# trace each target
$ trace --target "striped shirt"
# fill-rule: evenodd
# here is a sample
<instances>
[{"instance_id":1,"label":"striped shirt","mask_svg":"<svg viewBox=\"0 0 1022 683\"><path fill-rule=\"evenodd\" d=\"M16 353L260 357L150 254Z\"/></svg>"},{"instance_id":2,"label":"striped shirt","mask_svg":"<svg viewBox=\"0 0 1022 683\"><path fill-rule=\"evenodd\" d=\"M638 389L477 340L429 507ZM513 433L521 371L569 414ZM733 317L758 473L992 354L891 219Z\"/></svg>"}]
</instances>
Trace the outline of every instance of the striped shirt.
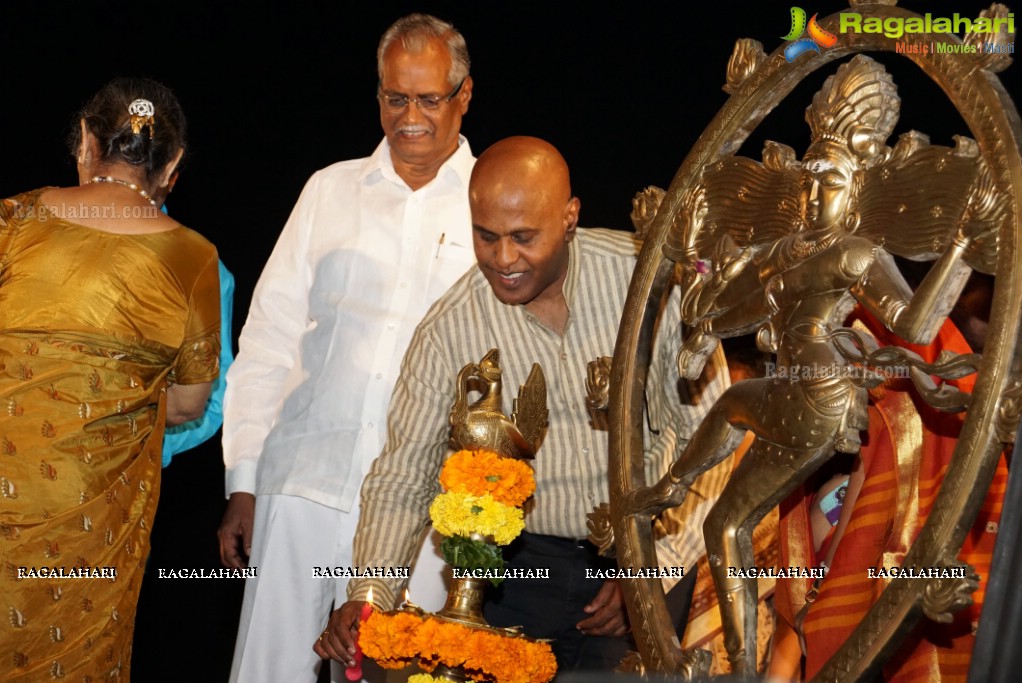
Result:
<instances>
[{"instance_id":1,"label":"striped shirt","mask_svg":"<svg viewBox=\"0 0 1022 683\"><path fill-rule=\"evenodd\" d=\"M569 263L563 291L570 315L562 336L545 326L523 306L500 303L479 269L472 269L437 301L420 324L405 356L389 409L386 446L364 482L361 494L361 516L354 544L354 563L364 567L408 567L423 529L428 523L428 505L440 491L438 473L448 453L449 413L456 394L456 377L463 366L480 360L492 347L500 350L505 414L510 414L511 402L536 361L542 366L547 386L548 429L533 465L537 484L532 508L525 517L529 532L578 539L587 537L586 514L609 499L607 422L605 414L593 414L587 409L585 383L588 361L613 354L618 328L640 244L632 234L602 229L579 230L569 249ZM656 482L672 461L677 447L689 436L728 382L718 353L704 376L714 377L699 388L679 382L675 359L681 334L660 334L647 382L646 482ZM671 533L657 543L662 566L692 566L705 551L700 528L710 505L715 501L727 475L727 466L713 468L693 486L703 495L691 495L683 506L671 512L663 527ZM348 586L349 599L362 599L371 585L376 605L390 605L402 587L400 580L353 579ZM661 330L678 330L679 307L675 296L665 311Z\"/></svg>"}]
</instances>

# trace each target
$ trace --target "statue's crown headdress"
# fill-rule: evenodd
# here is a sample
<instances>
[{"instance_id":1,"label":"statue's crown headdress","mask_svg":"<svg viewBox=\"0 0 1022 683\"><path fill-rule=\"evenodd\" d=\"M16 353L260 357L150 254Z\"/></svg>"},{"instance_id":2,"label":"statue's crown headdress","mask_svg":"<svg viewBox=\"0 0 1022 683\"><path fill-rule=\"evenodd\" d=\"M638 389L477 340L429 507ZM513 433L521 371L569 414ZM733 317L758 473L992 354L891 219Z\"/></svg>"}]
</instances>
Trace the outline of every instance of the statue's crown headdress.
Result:
<instances>
[{"instance_id":1,"label":"statue's crown headdress","mask_svg":"<svg viewBox=\"0 0 1022 683\"><path fill-rule=\"evenodd\" d=\"M806 118L811 130L813 142L832 142L846 146L868 167L880 160L887 139L891 134L898 118L900 105L896 87L883 65L864 55L859 55L839 67L836 73L827 78L821 90L814 95L812 103L806 110Z\"/></svg>"}]
</instances>

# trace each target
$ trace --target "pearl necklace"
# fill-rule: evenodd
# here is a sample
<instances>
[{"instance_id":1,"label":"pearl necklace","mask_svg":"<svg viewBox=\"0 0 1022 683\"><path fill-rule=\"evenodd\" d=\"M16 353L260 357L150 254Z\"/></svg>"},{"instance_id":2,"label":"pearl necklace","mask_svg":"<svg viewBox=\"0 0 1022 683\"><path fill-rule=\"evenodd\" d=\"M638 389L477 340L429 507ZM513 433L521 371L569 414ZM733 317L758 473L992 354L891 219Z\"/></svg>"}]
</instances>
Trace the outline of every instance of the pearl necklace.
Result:
<instances>
[{"instance_id":1,"label":"pearl necklace","mask_svg":"<svg viewBox=\"0 0 1022 683\"><path fill-rule=\"evenodd\" d=\"M89 180L86 184L101 182L104 183L114 183L122 185L136 192L153 206L157 205L155 201L146 190L133 183L109 176L95 176Z\"/></svg>"}]
</instances>

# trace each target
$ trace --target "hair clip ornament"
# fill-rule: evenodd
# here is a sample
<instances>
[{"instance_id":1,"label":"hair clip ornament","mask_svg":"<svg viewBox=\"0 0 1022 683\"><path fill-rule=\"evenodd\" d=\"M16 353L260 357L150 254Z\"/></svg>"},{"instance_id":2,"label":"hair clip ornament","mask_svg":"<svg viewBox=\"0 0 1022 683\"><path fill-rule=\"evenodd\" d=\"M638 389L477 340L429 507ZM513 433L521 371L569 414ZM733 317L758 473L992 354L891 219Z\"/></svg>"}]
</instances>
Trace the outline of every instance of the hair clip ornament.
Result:
<instances>
[{"instance_id":1,"label":"hair clip ornament","mask_svg":"<svg viewBox=\"0 0 1022 683\"><path fill-rule=\"evenodd\" d=\"M154 107L151 101L143 98L138 98L131 102L127 110L131 116L130 121L133 134L138 134L141 130L142 126L147 125L149 128L149 138L153 139L154 111Z\"/></svg>"}]
</instances>

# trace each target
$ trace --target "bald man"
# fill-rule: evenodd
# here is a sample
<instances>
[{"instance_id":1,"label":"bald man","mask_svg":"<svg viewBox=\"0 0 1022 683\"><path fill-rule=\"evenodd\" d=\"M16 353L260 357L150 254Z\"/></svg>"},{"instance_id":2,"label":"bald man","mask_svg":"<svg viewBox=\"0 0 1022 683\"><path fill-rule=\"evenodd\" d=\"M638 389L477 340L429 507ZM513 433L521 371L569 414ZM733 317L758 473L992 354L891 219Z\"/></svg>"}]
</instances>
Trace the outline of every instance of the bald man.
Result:
<instances>
[{"instance_id":1,"label":"bald man","mask_svg":"<svg viewBox=\"0 0 1022 683\"><path fill-rule=\"evenodd\" d=\"M503 551L509 567L549 569L549 580L507 580L487 594L485 616L492 626L522 625L531 637L551 638L560 669L612 669L630 646L627 620L618 581L593 578L594 571L614 567L587 540L586 513L609 499L607 471L608 441L604 417L588 412L584 385L587 363L600 355L612 355L629 282L640 245L631 234L601 229L576 229L581 203L571 192L568 165L554 147L537 138L515 137L496 143L478 158L471 177L469 194L477 268L464 275L430 310L413 336L390 405L387 444L365 481L361 493L362 513L354 543L354 563L362 567L408 566L428 516L428 505L439 491L438 473L448 453L448 414L455 397L457 371L495 347L500 349L504 387L521 386L534 362L540 362L548 382L549 427L535 463L537 487L534 508L526 515L526 532ZM647 479L654 482L668 466L678 440L689 435L722 389L725 371L698 389L679 382L670 343L658 347L647 384ZM376 607L392 608L402 586L398 580L356 579L348 583L349 602L333 614L327 636L314 646L320 655L351 663L359 611L371 585ZM658 551L662 565L693 567L702 551L701 528L707 500L671 512L663 521ZM711 471L699 485L715 499L723 483L723 472ZM669 306L665 325L678 325L678 306ZM687 594L694 570L680 590Z\"/></svg>"}]
</instances>

